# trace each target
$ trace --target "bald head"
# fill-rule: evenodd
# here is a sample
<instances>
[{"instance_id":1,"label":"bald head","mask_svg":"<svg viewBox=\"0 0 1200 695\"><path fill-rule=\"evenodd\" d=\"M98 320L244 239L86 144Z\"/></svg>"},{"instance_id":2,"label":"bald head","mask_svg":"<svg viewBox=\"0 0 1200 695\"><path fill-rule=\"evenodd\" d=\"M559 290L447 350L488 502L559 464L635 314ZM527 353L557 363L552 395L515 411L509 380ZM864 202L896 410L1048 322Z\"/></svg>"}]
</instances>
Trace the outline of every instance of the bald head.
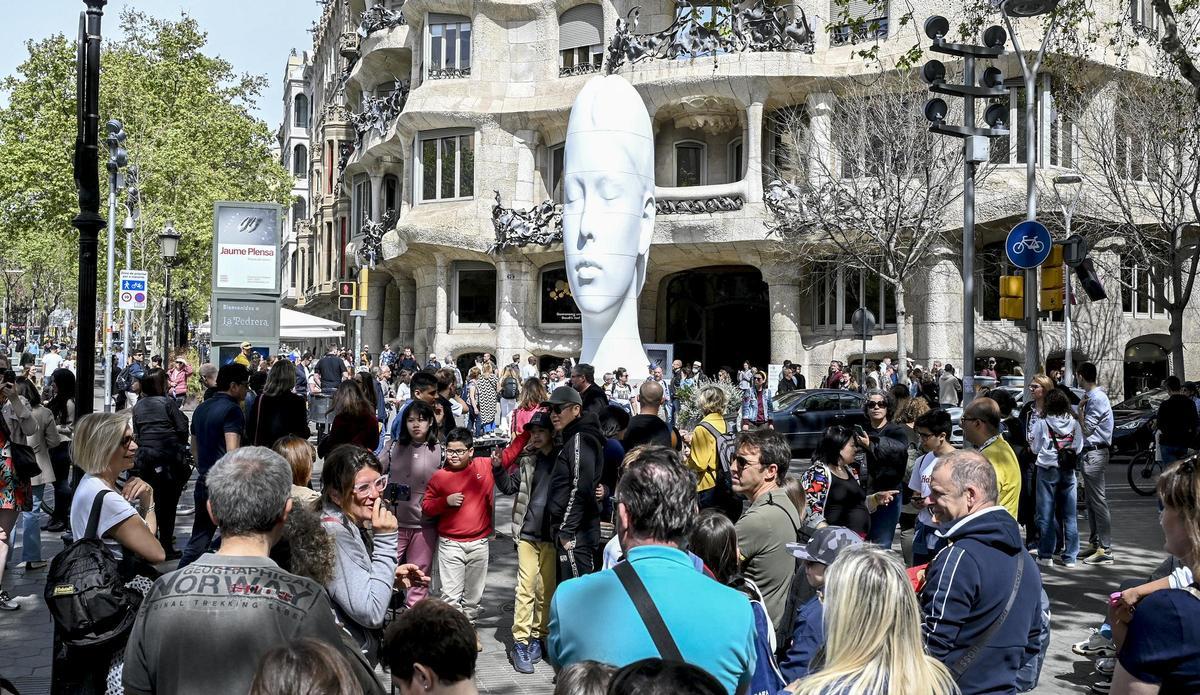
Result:
<instances>
[{"instance_id":1,"label":"bald head","mask_svg":"<svg viewBox=\"0 0 1200 695\"><path fill-rule=\"evenodd\" d=\"M999 433L1002 416L998 403L993 399L985 396L977 398L967 405L963 414L964 418L972 418L968 422L978 425L988 438Z\"/></svg>"},{"instance_id":2,"label":"bald head","mask_svg":"<svg viewBox=\"0 0 1200 695\"><path fill-rule=\"evenodd\" d=\"M935 476L940 470L948 473L955 492L961 494L965 492L976 497L978 508L996 505L998 498L998 484L996 474L992 464L983 456L976 451L960 450L939 459L932 470Z\"/></svg>"},{"instance_id":3,"label":"bald head","mask_svg":"<svg viewBox=\"0 0 1200 695\"><path fill-rule=\"evenodd\" d=\"M643 410L652 410L655 414L663 402L664 391L660 382L648 379L642 383L639 389L638 400Z\"/></svg>"}]
</instances>

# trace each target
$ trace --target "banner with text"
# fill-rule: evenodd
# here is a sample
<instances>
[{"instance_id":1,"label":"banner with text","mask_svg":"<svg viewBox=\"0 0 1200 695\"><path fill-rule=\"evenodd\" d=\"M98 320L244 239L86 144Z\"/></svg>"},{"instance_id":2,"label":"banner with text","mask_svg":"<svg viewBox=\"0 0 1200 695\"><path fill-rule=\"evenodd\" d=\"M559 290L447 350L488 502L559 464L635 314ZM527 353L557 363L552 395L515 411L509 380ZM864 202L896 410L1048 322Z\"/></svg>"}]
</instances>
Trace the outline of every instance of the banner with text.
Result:
<instances>
[{"instance_id":1,"label":"banner with text","mask_svg":"<svg viewBox=\"0 0 1200 695\"><path fill-rule=\"evenodd\" d=\"M212 339L214 343L252 341L258 340L266 344L272 344L278 340L280 313L278 300L264 297L260 298L230 297L215 295L212 302L211 325Z\"/></svg>"}]
</instances>

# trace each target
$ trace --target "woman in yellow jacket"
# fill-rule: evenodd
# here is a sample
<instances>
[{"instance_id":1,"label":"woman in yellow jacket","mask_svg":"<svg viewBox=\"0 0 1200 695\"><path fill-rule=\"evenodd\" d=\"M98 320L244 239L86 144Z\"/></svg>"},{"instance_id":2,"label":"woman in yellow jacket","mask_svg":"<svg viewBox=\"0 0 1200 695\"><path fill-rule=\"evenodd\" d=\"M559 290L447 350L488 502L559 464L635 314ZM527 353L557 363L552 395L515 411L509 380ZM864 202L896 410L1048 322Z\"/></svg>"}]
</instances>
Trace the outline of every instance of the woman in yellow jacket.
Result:
<instances>
[{"instance_id":1,"label":"woman in yellow jacket","mask_svg":"<svg viewBox=\"0 0 1200 695\"><path fill-rule=\"evenodd\" d=\"M689 455L686 464L697 476L697 502L701 509L716 508L736 519L741 507L739 502L733 510L733 503L739 501L722 492L717 484L717 474L718 460L717 437L728 433L724 414L728 403L727 395L722 389L714 385L707 385L700 389L698 396L698 406L705 416L691 434Z\"/></svg>"}]
</instances>

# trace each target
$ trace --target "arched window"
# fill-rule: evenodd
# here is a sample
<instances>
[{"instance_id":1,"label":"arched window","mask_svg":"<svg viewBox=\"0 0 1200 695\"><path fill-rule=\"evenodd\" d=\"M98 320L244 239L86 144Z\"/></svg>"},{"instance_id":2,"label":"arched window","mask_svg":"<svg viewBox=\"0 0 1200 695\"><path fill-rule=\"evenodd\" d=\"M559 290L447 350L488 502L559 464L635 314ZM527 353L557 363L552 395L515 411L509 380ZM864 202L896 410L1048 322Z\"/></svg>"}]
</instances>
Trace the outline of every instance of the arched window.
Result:
<instances>
[{"instance_id":1,"label":"arched window","mask_svg":"<svg viewBox=\"0 0 1200 695\"><path fill-rule=\"evenodd\" d=\"M298 196L294 201L292 207L292 214L293 222L298 222L307 218L307 205L305 200Z\"/></svg>"},{"instance_id":2,"label":"arched window","mask_svg":"<svg viewBox=\"0 0 1200 695\"><path fill-rule=\"evenodd\" d=\"M307 128L309 124L309 102L308 97L304 94L297 94L294 99L294 114L293 121L294 127L301 128Z\"/></svg>"},{"instance_id":3,"label":"arched window","mask_svg":"<svg viewBox=\"0 0 1200 695\"><path fill-rule=\"evenodd\" d=\"M307 178L308 166L308 152L306 147L302 144L297 144L293 150L293 175L299 178L303 179Z\"/></svg>"},{"instance_id":4,"label":"arched window","mask_svg":"<svg viewBox=\"0 0 1200 695\"><path fill-rule=\"evenodd\" d=\"M694 141L682 141L675 144L675 186L680 187L704 185L707 181L706 145L702 142Z\"/></svg>"}]
</instances>

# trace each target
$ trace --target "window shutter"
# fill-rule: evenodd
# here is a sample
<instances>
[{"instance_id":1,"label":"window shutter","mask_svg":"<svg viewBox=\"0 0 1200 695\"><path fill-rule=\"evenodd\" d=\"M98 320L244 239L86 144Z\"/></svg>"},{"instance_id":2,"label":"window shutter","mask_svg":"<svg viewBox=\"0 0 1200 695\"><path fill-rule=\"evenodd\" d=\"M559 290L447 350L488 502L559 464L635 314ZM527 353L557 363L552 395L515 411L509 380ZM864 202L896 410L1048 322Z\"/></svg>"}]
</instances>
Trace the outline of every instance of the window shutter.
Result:
<instances>
[{"instance_id":1,"label":"window shutter","mask_svg":"<svg viewBox=\"0 0 1200 695\"><path fill-rule=\"evenodd\" d=\"M602 36L603 14L601 6L597 4L586 4L570 8L560 16L560 50L566 50L589 46L602 44Z\"/></svg>"},{"instance_id":2,"label":"window shutter","mask_svg":"<svg viewBox=\"0 0 1200 695\"><path fill-rule=\"evenodd\" d=\"M427 16L427 25L461 23L469 23L470 19L464 16L451 14L437 13L430 12Z\"/></svg>"},{"instance_id":3,"label":"window shutter","mask_svg":"<svg viewBox=\"0 0 1200 695\"><path fill-rule=\"evenodd\" d=\"M848 19L861 19L866 20L886 17L888 13L888 3L884 0L850 0L846 9ZM830 7L830 22L842 22L841 7L831 0Z\"/></svg>"}]
</instances>

